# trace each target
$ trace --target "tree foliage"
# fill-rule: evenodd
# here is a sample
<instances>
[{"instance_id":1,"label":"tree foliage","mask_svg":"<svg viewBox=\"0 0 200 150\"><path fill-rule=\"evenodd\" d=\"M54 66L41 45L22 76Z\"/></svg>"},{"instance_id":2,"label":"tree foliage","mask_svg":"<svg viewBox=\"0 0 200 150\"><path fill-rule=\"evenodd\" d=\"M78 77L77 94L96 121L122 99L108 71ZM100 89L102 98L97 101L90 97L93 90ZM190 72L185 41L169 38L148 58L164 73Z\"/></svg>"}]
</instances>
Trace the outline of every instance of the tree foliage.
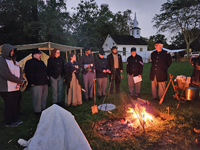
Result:
<instances>
[{"instance_id":1,"label":"tree foliage","mask_svg":"<svg viewBox=\"0 0 200 150\"><path fill-rule=\"evenodd\" d=\"M158 28L159 33L160 32L165 31L169 31L173 33L177 33L179 32L183 33L185 42L186 42L188 56L189 54L189 47L192 42L200 35L200 33L198 29L200 29L200 1L198 0L169 0L161 6L161 14L156 14L154 18L153 17L154 27Z\"/></svg>"},{"instance_id":2,"label":"tree foliage","mask_svg":"<svg viewBox=\"0 0 200 150\"><path fill-rule=\"evenodd\" d=\"M69 30L71 27L70 28L71 22L70 24L71 19L68 12L66 10L66 5L64 2L64 0L46 0L46 4L43 2L39 4L39 14L38 14L40 29L39 35L40 39L40 41L49 41L61 43L61 44L68 43L69 39L68 40L68 35L70 34Z\"/></svg>"}]
</instances>

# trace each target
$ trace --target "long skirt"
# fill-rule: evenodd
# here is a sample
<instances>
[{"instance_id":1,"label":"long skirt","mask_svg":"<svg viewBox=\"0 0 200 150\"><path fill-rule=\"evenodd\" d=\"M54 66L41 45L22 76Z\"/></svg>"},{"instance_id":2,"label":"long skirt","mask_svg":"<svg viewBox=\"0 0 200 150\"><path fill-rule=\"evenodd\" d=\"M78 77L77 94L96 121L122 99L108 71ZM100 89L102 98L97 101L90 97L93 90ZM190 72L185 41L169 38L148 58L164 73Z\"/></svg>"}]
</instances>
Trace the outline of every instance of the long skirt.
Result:
<instances>
[{"instance_id":1,"label":"long skirt","mask_svg":"<svg viewBox=\"0 0 200 150\"><path fill-rule=\"evenodd\" d=\"M66 87L65 96L65 104L68 108L70 105L75 106L80 105L82 104L82 100L81 87L78 80L77 79L74 73L72 73L72 78L70 82L70 88L68 90L68 95L67 93L67 89Z\"/></svg>"}]
</instances>

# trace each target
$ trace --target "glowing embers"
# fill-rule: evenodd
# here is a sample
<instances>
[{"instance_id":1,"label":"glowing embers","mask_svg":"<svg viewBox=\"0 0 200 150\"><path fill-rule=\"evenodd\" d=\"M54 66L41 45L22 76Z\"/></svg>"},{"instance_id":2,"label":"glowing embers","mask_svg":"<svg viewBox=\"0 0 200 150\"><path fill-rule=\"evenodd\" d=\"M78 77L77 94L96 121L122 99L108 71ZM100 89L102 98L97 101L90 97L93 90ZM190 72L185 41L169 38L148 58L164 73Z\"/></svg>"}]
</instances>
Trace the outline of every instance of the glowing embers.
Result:
<instances>
[{"instance_id":1,"label":"glowing embers","mask_svg":"<svg viewBox=\"0 0 200 150\"><path fill-rule=\"evenodd\" d=\"M96 126L96 129L97 133L107 139L123 139L134 135L137 131L141 130L145 130L146 128L158 123L166 119L167 118L164 118L159 115L156 117L150 113L147 112L145 107L140 105L141 104L135 104L135 108L134 109L130 107L126 107L126 117L122 118L118 118L107 120L100 121Z\"/></svg>"}]
</instances>

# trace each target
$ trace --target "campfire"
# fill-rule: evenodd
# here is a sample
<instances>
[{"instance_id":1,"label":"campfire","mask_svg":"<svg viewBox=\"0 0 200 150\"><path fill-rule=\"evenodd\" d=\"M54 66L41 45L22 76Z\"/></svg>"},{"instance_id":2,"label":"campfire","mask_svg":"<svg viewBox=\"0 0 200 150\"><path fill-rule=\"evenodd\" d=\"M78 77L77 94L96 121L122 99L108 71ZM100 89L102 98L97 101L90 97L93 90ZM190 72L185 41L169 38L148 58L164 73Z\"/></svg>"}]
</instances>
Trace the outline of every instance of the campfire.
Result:
<instances>
[{"instance_id":1,"label":"campfire","mask_svg":"<svg viewBox=\"0 0 200 150\"><path fill-rule=\"evenodd\" d=\"M126 117L122 118L118 118L100 121L96 126L96 132L100 135L107 139L121 139L126 138L133 135L140 130L146 130L146 128L148 128L162 121L163 121L170 117L169 116L167 117L164 115L160 113L157 113L158 111L155 112L158 114L156 115L152 113L148 112L147 113L146 107L136 103L134 108L127 106L129 107L125 107L126 111ZM152 109L147 109L150 110L154 110Z\"/></svg>"}]
</instances>

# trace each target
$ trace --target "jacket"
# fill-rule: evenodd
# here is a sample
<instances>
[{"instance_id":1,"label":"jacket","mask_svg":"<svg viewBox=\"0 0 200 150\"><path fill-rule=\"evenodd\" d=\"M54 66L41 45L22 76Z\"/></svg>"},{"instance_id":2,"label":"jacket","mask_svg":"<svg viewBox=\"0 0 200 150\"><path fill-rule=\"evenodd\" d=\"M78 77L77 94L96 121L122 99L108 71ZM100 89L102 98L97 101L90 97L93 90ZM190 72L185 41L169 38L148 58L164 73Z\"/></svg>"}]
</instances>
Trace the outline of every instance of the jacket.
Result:
<instances>
[{"instance_id":1,"label":"jacket","mask_svg":"<svg viewBox=\"0 0 200 150\"><path fill-rule=\"evenodd\" d=\"M56 58L56 57L54 58L50 58L48 59L47 68L47 73L49 77L51 76L55 79L56 79L60 76L59 75L63 76L64 74L64 59L61 57Z\"/></svg>"},{"instance_id":2,"label":"jacket","mask_svg":"<svg viewBox=\"0 0 200 150\"><path fill-rule=\"evenodd\" d=\"M84 55L80 57L79 63L79 67L82 68L82 72L84 75L88 73L87 72L89 71L90 68L92 73L93 72L94 74L95 66L94 58L91 54L87 56L84 54ZM84 68L86 67L84 66L88 64L92 64L92 66L88 68Z\"/></svg>"},{"instance_id":3,"label":"jacket","mask_svg":"<svg viewBox=\"0 0 200 150\"><path fill-rule=\"evenodd\" d=\"M107 73L103 73L103 70L107 70L108 68L108 63L107 59L103 58L100 58L98 55L97 59L95 59L96 74L96 78L103 78L107 77Z\"/></svg>"},{"instance_id":4,"label":"jacket","mask_svg":"<svg viewBox=\"0 0 200 150\"><path fill-rule=\"evenodd\" d=\"M64 65L65 79L65 81L67 85L67 93L68 95L68 91L70 87L70 83L72 78L72 74L76 69L75 75L79 83L80 84L81 84L80 81L79 72L80 74L80 69L77 62L75 62L71 63L70 61L68 62Z\"/></svg>"},{"instance_id":5,"label":"jacket","mask_svg":"<svg viewBox=\"0 0 200 150\"><path fill-rule=\"evenodd\" d=\"M112 53L108 55L107 58L109 70L112 72L114 69L114 61L113 54ZM123 70L123 68L122 59L120 54L117 54L118 56L119 69L122 70Z\"/></svg>"},{"instance_id":6,"label":"jacket","mask_svg":"<svg viewBox=\"0 0 200 150\"><path fill-rule=\"evenodd\" d=\"M156 76L157 82L162 82L167 81L168 75L167 76L167 71L172 62L172 59L170 53L164 50L160 51L162 52L157 52L156 50L152 52L151 55L152 64L150 72L150 80L153 81L155 76Z\"/></svg>"},{"instance_id":7,"label":"jacket","mask_svg":"<svg viewBox=\"0 0 200 150\"><path fill-rule=\"evenodd\" d=\"M136 54L136 55L134 58L132 55L127 58L127 62L126 69L127 74L135 76L142 75L143 69L143 62L142 57Z\"/></svg>"},{"instance_id":8,"label":"jacket","mask_svg":"<svg viewBox=\"0 0 200 150\"><path fill-rule=\"evenodd\" d=\"M26 77L28 81L28 84L31 85L33 84L37 86L38 85L44 85L48 84L47 72L47 68L43 61L42 60L38 60L38 59L33 58L29 60L28 60L25 65L25 71Z\"/></svg>"},{"instance_id":9,"label":"jacket","mask_svg":"<svg viewBox=\"0 0 200 150\"><path fill-rule=\"evenodd\" d=\"M10 56L9 58L10 51L13 49L15 49L12 45L8 44L3 44L2 49L2 53L0 57L0 92L4 92L15 91L12 86L13 84L17 85L18 84L22 84L23 82L22 72L20 68L19 69L19 77L18 77L12 73L12 69L10 65L8 63L10 62L14 67L14 64L11 58ZM15 67L17 67L17 61ZM13 53L16 53L16 49L15 52Z\"/></svg>"}]
</instances>

